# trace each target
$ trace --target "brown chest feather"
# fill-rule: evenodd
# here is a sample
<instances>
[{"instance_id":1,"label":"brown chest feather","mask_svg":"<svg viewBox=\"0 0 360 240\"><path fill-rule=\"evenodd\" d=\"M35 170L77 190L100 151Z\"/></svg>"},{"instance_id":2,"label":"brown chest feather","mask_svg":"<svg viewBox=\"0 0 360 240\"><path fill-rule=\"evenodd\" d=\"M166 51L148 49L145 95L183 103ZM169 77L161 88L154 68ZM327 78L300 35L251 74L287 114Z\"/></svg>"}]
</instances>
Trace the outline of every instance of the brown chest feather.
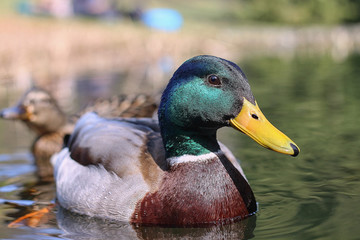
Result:
<instances>
[{"instance_id":1,"label":"brown chest feather","mask_svg":"<svg viewBox=\"0 0 360 240\"><path fill-rule=\"evenodd\" d=\"M214 159L204 163L186 163L177 165L167 172L159 188L156 192L146 194L143 200L138 202L132 218L132 223L176 226L193 226L217 224L222 224L245 218L256 211L256 202L252 192L247 182L235 168L231 169L218 159Z\"/></svg>"}]
</instances>

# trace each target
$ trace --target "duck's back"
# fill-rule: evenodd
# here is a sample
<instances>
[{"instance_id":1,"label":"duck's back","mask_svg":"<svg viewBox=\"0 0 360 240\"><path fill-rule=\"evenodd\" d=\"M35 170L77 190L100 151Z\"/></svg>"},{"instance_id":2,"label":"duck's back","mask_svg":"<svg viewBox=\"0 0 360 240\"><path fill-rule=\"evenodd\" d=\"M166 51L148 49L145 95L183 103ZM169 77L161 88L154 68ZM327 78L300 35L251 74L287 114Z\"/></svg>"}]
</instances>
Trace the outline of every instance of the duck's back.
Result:
<instances>
[{"instance_id":1,"label":"duck's back","mask_svg":"<svg viewBox=\"0 0 360 240\"><path fill-rule=\"evenodd\" d=\"M119 119L107 120L99 117L93 113L88 113L80 119L67 145L55 158L55 177L57 184L57 194L59 202L63 207L92 216L104 217L128 221L132 214L136 204L147 192L152 191L159 185L163 172L167 167L157 122L151 119Z\"/></svg>"}]
</instances>

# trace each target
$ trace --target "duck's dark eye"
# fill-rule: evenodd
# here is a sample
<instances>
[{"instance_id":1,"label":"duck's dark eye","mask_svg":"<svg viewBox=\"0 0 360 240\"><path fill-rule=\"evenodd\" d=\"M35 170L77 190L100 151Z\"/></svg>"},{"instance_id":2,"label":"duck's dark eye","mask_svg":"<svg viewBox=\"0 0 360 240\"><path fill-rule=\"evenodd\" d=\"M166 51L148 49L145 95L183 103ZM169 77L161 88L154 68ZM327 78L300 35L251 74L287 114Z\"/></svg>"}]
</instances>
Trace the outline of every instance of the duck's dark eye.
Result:
<instances>
[{"instance_id":1,"label":"duck's dark eye","mask_svg":"<svg viewBox=\"0 0 360 240\"><path fill-rule=\"evenodd\" d=\"M208 82L212 85L219 86L221 85L221 81L219 77L215 75L209 75L207 78Z\"/></svg>"}]
</instances>

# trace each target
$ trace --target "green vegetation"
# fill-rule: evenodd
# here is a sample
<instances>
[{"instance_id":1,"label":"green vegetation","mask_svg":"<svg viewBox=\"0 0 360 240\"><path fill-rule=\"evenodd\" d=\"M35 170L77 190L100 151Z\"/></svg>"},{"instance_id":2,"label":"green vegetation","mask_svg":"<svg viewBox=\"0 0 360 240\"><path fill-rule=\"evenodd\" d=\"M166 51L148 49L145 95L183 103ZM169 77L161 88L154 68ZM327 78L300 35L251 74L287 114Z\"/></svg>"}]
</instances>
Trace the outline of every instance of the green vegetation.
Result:
<instances>
[{"instance_id":1,"label":"green vegetation","mask_svg":"<svg viewBox=\"0 0 360 240\"><path fill-rule=\"evenodd\" d=\"M238 2L243 5L242 10L239 14L239 18L244 20L253 21L278 23L297 24L333 24L359 20L359 12L356 11L356 7L358 7L360 3L349 0L282 0L274 0L270 1L262 0L243 0Z\"/></svg>"},{"instance_id":2,"label":"green vegetation","mask_svg":"<svg viewBox=\"0 0 360 240\"><path fill-rule=\"evenodd\" d=\"M354 0L259 0L210 0L184 1L170 0L166 1L162 0L136 1L125 0L115 0L119 8L123 11L130 11L138 7L145 9L155 7L167 7L179 10L183 15L186 21L191 24L203 22L208 23L208 22L220 24L235 25L253 23L305 25L312 24L344 24L358 22L360 21L360 1ZM16 5L21 1L6 0L0 1L0 14L16 12Z\"/></svg>"},{"instance_id":3,"label":"green vegetation","mask_svg":"<svg viewBox=\"0 0 360 240\"><path fill-rule=\"evenodd\" d=\"M199 21L214 21L218 23L224 23L236 25L246 23L264 23L287 24L303 25L310 24L340 24L360 21L360 1L352 0L261 0L209 0L185 1L175 1L177 0L165 1L154 0L148 2L148 6L163 7L172 7L179 10L187 20L194 22Z\"/></svg>"}]
</instances>

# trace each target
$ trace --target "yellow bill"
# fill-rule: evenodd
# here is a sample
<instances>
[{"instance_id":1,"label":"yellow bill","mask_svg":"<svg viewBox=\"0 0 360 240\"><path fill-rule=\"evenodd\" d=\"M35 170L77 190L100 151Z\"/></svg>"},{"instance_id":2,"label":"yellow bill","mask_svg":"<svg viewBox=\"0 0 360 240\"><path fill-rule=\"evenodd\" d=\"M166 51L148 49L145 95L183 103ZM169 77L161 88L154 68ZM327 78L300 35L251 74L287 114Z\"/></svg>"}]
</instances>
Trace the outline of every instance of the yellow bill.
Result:
<instances>
[{"instance_id":1,"label":"yellow bill","mask_svg":"<svg viewBox=\"0 0 360 240\"><path fill-rule=\"evenodd\" d=\"M265 117L259 108L256 101L254 105L244 98L243 106L241 111L235 118L230 120L231 126L236 129L244 133L249 136L259 144L264 147L280 153L296 156L299 154L300 150L296 144L288 137L272 125Z\"/></svg>"}]
</instances>

